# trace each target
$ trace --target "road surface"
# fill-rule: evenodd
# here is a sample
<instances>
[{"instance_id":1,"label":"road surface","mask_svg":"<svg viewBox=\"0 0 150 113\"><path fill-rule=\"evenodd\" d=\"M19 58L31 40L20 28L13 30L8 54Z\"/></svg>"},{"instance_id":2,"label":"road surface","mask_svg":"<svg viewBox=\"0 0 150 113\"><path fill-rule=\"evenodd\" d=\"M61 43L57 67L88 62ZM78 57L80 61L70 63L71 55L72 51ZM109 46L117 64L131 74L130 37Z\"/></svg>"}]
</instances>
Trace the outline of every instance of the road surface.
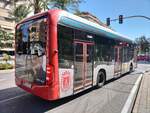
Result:
<instances>
[{"instance_id":1,"label":"road surface","mask_svg":"<svg viewBox=\"0 0 150 113\"><path fill-rule=\"evenodd\" d=\"M130 92L138 77L140 73L150 68L150 65L140 64L136 70L136 71L130 74L125 75L115 80L115 79L108 81L104 87L97 89L93 88L85 91L74 96L71 96L60 100L54 101L46 101L42 99L32 95L26 92L15 86L14 81L14 73L0 73L0 113L45 113L43 112L50 113L120 113L127 99Z\"/></svg>"}]
</instances>

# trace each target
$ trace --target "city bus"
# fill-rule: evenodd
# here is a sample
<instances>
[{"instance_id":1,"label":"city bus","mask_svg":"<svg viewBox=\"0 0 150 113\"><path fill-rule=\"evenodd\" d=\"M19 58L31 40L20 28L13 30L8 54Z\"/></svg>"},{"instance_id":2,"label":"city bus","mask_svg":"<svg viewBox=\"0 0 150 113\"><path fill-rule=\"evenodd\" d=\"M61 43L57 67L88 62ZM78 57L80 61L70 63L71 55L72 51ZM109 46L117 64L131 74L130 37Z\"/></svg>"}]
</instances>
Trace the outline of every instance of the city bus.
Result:
<instances>
[{"instance_id":1,"label":"city bus","mask_svg":"<svg viewBox=\"0 0 150 113\"><path fill-rule=\"evenodd\" d=\"M134 43L125 36L118 33L110 29L97 24L62 10L49 10L49 11L37 14L29 18L26 18L16 25L15 42L15 79L16 85L24 90L42 98L48 100L55 100L76 94L87 89L95 86L100 87L104 85L107 80L118 77L128 72L132 72L136 66L136 55Z\"/></svg>"}]
</instances>

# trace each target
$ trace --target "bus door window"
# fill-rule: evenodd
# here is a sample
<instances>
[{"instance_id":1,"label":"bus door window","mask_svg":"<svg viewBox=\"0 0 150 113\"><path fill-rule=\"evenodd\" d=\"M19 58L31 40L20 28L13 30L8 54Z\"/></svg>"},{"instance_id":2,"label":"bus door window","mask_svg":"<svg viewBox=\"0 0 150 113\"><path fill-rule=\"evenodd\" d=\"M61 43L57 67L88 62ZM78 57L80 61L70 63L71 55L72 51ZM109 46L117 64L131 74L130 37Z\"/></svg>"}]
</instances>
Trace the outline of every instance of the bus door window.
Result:
<instances>
[{"instance_id":1,"label":"bus door window","mask_svg":"<svg viewBox=\"0 0 150 113\"><path fill-rule=\"evenodd\" d=\"M93 59L94 49L94 45L92 44L87 44L86 48L87 46L87 58L85 59L87 59L85 68L86 70L86 83L88 84L92 82L92 78L93 68Z\"/></svg>"},{"instance_id":2,"label":"bus door window","mask_svg":"<svg viewBox=\"0 0 150 113\"><path fill-rule=\"evenodd\" d=\"M84 89L83 88L88 86L92 84L92 80L93 64L93 56L94 48L93 43L80 42L76 41L74 42L75 48L75 68L74 83L74 90L76 91L80 89Z\"/></svg>"},{"instance_id":3,"label":"bus door window","mask_svg":"<svg viewBox=\"0 0 150 113\"><path fill-rule=\"evenodd\" d=\"M116 74L119 75L121 74L121 64L122 66L121 59L122 54L121 56L122 53L121 51L122 51L120 46L115 46L115 59L114 70L115 76Z\"/></svg>"},{"instance_id":4,"label":"bus door window","mask_svg":"<svg viewBox=\"0 0 150 113\"><path fill-rule=\"evenodd\" d=\"M120 63L121 61L121 48L119 47L115 47L115 62L116 62Z\"/></svg>"},{"instance_id":5,"label":"bus door window","mask_svg":"<svg viewBox=\"0 0 150 113\"><path fill-rule=\"evenodd\" d=\"M83 74L84 69L83 66L84 66L83 63L83 44L81 43L77 43L73 44L75 45L75 69L73 70L75 70L74 74L75 72L74 79L74 87L79 87L83 86L83 77L84 79Z\"/></svg>"}]
</instances>

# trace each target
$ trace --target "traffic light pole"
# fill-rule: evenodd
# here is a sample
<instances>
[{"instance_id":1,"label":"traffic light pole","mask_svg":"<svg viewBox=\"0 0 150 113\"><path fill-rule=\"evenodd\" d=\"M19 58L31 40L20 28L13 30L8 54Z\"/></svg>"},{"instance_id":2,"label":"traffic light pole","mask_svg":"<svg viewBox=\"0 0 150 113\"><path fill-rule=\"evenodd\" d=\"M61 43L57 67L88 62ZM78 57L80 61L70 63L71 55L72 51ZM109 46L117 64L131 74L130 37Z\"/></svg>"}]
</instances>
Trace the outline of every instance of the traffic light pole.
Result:
<instances>
[{"instance_id":1,"label":"traffic light pole","mask_svg":"<svg viewBox=\"0 0 150 113\"><path fill-rule=\"evenodd\" d=\"M111 21L118 21L119 20L119 23L122 24L124 19L137 18L143 18L149 20L150 20L150 17L145 16L141 15L128 16L124 17L123 16L124 15L119 15L119 17L120 18L113 19L107 18L106 24L108 25L106 26L109 26ZM121 16L123 17L121 19L120 17ZM120 21L120 19L122 21L121 23Z\"/></svg>"},{"instance_id":2,"label":"traffic light pole","mask_svg":"<svg viewBox=\"0 0 150 113\"><path fill-rule=\"evenodd\" d=\"M144 18L148 20L150 20L150 17L139 15L134 15L136 16L131 16L123 17L123 19L136 18ZM116 19L109 20L111 21L115 21L120 20L118 18Z\"/></svg>"}]
</instances>

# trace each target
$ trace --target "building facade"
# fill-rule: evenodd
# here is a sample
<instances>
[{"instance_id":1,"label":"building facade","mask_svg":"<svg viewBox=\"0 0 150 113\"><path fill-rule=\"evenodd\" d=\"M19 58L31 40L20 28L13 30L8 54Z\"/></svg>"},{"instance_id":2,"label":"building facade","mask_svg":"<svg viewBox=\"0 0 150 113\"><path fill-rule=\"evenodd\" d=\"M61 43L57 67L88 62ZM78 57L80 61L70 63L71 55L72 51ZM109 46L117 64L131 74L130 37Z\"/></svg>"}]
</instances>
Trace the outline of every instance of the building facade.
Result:
<instances>
[{"instance_id":1,"label":"building facade","mask_svg":"<svg viewBox=\"0 0 150 113\"><path fill-rule=\"evenodd\" d=\"M10 48L14 49L14 45L15 41L14 41L15 25L15 20L12 15L11 12L12 10L10 6L9 5L5 6L6 5L2 2L0 2L0 51L2 51L2 49L8 49Z\"/></svg>"},{"instance_id":2,"label":"building facade","mask_svg":"<svg viewBox=\"0 0 150 113\"><path fill-rule=\"evenodd\" d=\"M104 27L110 28L108 26L102 22L95 16L88 12L79 12L81 13L77 16L79 16L93 22L98 24Z\"/></svg>"},{"instance_id":3,"label":"building facade","mask_svg":"<svg viewBox=\"0 0 150 113\"><path fill-rule=\"evenodd\" d=\"M15 29L14 30L15 26L15 21L12 17L9 9L7 9L0 7L0 28L8 32L13 33L14 33Z\"/></svg>"}]
</instances>

